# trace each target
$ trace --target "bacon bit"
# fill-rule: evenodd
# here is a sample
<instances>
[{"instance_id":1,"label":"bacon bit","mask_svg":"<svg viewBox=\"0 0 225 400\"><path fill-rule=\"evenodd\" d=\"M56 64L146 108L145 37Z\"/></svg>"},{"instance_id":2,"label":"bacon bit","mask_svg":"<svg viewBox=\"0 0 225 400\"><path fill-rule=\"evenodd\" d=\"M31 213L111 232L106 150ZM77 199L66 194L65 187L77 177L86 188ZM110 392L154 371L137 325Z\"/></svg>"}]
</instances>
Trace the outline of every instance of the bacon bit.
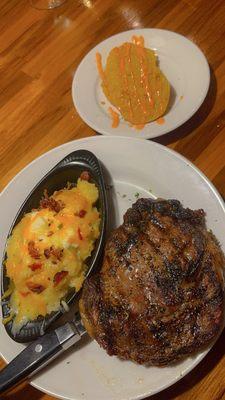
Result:
<instances>
[{"instance_id":1,"label":"bacon bit","mask_svg":"<svg viewBox=\"0 0 225 400\"><path fill-rule=\"evenodd\" d=\"M64 206L63 202L59 200L57 201L53 198L48 196L46 189L44 192L44 197L40 202L40 208L47 208L51 210L56 212L57 213L63 209L64 207Z\"/></svg>"},{"instance_id":2,"label":"bacon bit","mask_svg":"<svg viewBox=\"0 0 225 400\"><path fill-rule=\"evenodd\" d=\"M34 283L35 282L27 282L26 284L29 290L30 290L35 293L38 293L39 294L45 290L45 287L43 285Z\"/></svg>"},{"instance_id":3,"label":"bacon bit","mask_svg":"<svg viewBox=\"0 0 225 400\"><path fill-rule=\"evenodd\" d=\"M81 181L82 180L89 181L90 179L90 175L88 171L83 171L80 176Z\"/></svg>"},{"instance_id":4,"label":"bacon bit","mask_svg":"<svg viewBox=\"0 0 225 400\"><path fill-rule=\"evenodd\" d=\"M63 249L55 249L53 245L52 247L52 255L55 256L60 262L61 257L62 259L63 253Z\"/></svg>"},{"instance_id":5,"label":"bacon bit","mask_svg":"<svg viewBox=\"0 0 225 400\"><path fill-rule=\"evenodd\" d=\"M54 282L54 286L56 286L60 283L62 279L68 275L68 271L59 271L61 272L57 272L54 277L53 282Z\"/></svg>"},{"instance_id":6,"label":"bacon bit","mask_svg":"<svg viewBox=\"0 0 225 400\"><path fill-rule=\"evenodd\" d=\"M20 295L24 296L22 297L27 297L30 293L31 292L20 292Z\"/></svg>"},{"instance_id":7,"label":"bacon bit","mask_svg":"<svg viewBox=\"0 0 225 400\"><path fill-rule=\"evenodd\" d=\"M78 228L78 236L80 240L83 240L83 238L80 228Z\"/></svg>"},{"instance_id":8,"label":"bacon bit","mask_svg":"<svg viewBox=\"0 0 225 400\"><path fill-rule=\"evenodd\" d=\"M51 246L51 247L44 250L44 254L47 259L51 256L55 257L56 259L60 261L62 257L63 253L63 249L57 249L53 246Z\"/></svg>"},{"instance_id":9,"label":"bacon bit","mask_svg":"<svg viewBox=\"0 0 225 400\"><path fill-rule=\"evenodd\" d=\"M52 231L51 231L47 234L47 238L48 237L52 236L54 232Z\"/></svg>"},{"instance_id":10,"label":"bacon bit","mask_svg":"<svg viewBox=\"0 0 225 400\"><path fill-rule=\"evenodd\" d=\"M28 266L32 271L37 271L35 270L41 269L42 265L41 263L34 263Z\"/></svg>"},{"instance_id":11,"label":"bacon bit","mask_svg":"<svg viewBox=\"0 0 225 400\"><path fill-rule=\"evenodd\" d=\"M74 215L81 217L79 218L83 218L86 214L88 212L84 210L80 210L79 212Z\"/></svg>"},{"instance_id":12,"label":"bacon bit","mask_svg":"<svg viewBox=\"0 0 225 400\"><path fill-rule=\"evenodd\" d=\"M35 259L39 259L40 258L40 254L38 249L34 247L36 246L35 245L34 241L29 241L28 244L28 251L30 256Z\"/></svg>"},{"instance_id":13,"label":"bacon bit","mask_svg":"<svg viewBox=\"0 0 225 400\"><path fill-rule=\"evenodd\" d=\"M47 248L47 249L44 250L44 254L47 259L50 258L51 252L49 251L51 250Z\"/></svg>"}]
</instances>

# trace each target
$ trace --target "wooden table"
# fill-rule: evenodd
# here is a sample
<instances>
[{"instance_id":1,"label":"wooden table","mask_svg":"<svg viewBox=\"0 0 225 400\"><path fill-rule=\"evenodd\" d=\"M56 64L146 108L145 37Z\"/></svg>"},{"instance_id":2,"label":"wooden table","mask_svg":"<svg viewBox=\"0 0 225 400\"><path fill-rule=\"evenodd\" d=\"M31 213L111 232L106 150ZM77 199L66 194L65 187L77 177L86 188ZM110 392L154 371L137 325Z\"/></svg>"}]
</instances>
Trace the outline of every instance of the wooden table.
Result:
<instances>
[{"instance_id":1,"label":"wooden table","mask_svg":"<svg viewBox=\"0 0 225 400\"><path fill-rule=\"evenodd\" d=\"M0 169L0 190L2 190L15 174L36 157L54 147L71 140L95 135L94 131L83 122L74 108L71 97L71 85L73 74L82 58L90 49L102 40L114 34L128 29L145 27L169 29L184 35L200 46L208 59L211 69L211 84L206 100L197 113L181 127L157 140L182 154L192 161L209 177L223 196L225 196L225 34L225 0L151 0L145 1L121 0L69 0L59 9L48 11L39 11L30 7L28 0L1 0L0 11ZM225 331L212 350L198 367L176 385L150 398L154 400L170 400L174 399L191 400L195 399L208 400L225 400ZM53 399L28 385L23 385L3 398L11 400L48 400ZM5 365L0 360L0 368Z\"/></svg>"}]
</instances>

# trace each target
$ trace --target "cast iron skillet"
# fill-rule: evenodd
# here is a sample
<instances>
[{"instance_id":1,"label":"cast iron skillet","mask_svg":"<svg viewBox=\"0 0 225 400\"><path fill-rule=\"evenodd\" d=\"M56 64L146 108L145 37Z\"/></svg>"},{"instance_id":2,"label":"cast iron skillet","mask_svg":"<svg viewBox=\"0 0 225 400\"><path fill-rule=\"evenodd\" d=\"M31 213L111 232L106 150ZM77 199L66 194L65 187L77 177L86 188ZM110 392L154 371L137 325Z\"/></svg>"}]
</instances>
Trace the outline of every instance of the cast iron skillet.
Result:
<instances>
[{"instance_id":1,"label":"cast iron skillet","mask_svg":"<svg viewBox=\"0 0 225 400\"><path fill-rule=\"evenodd\" d=\"M14 227L22 218L24 214L30 211L34 208L38 208L40 200L43 196L45 188L50 196L55 191L66 187L68 182L76 184L77 180L83 171L88 171L91 177L90 181L97 185L99 192L99 199L96 205L100 213L101 219L100 236L96 243L93 251L86 263L88 267L85 278L89 273L100 258L103 249L104 239L106 229L107 211L106 192L103 178L102 169L100 163L94 154L86 150L78 150L69 154L47 173L35 187L28 196L20 208L11 226L8 236L10 236ZM12 320L5 325L5 329L10 337L17 342L27 342L32 341L45 333L46 330L52 322L59 318L65 310L62 306L59 311L51 313L45 317L40 316L36 319L25 324L18 333L12 332ZM1 275L1 282L2 296L9 287L9 279L6 275L6 270L4 263L6 256L6 245L3 256L3 272ZM2 301L2 314L5 319L10 313L10 296ZM75 290L71 290L63 300L69 305L75 298L77 294Z\"/></svg>"}]
</instances>

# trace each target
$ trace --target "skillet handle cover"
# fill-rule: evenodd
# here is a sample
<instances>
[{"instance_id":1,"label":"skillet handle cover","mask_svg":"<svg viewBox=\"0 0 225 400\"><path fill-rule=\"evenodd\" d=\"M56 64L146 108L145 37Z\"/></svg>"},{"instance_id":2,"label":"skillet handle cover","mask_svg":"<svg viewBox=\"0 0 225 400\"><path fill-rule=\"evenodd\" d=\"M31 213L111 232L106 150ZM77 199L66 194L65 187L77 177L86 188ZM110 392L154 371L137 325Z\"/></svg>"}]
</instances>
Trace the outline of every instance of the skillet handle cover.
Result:
<instances>
[{"instance_id":1,"label":"skillet handle cover","mask_svg":"<svg viewBox=\"0 0 225 400\"><path fill-rule=\"evenodd\" d=\"M63 350L63 346L61 345L55 330L36 340L29 345L16 357L2 370L0 372L0 394L6 391L25 380L28 376L35 372L54 358L57 354Z\"/></svg>"}]
</instances>

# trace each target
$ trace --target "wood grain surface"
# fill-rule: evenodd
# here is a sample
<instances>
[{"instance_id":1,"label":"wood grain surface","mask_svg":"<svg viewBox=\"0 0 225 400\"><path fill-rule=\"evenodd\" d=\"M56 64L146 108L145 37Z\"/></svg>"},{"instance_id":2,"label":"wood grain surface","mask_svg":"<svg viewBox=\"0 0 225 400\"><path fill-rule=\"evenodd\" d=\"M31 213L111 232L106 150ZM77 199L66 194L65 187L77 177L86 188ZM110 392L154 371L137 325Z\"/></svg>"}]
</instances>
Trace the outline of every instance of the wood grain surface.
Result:
<instances>
[{"instance_id":1,"label":"wood grain surface","mask_svg":"<svg viewBox=\"0 0 225 400\"><path fill-rule=\"evenodd\" d=\"M50 149L68 141L97 134L81 120L74 107L71 98L71 84L73 75L81 59L92 47L109 36L128 29L145 27L169 29L184 35L198 45L206 55L211 69L211 83L207 98L197 113L180 128L155 140L174 149L192 161L207 175L225 198L225 0L150 0L146 1L136 0L69 0L60 8L48 11L39 11L31 8L28 0L1 0L0 6L0 183L1 191L14 175L35 158ZM225 331L217 343L201 364L177 384L157 395L153 396L150 400L192 400L196 399L207 400L225 400ZM40 392L27 384L24 384L7 395L0 397L9 400L49 400L53 398ZM0 368L5 365L0 360Z\"/></svg>"}]
</instances>

